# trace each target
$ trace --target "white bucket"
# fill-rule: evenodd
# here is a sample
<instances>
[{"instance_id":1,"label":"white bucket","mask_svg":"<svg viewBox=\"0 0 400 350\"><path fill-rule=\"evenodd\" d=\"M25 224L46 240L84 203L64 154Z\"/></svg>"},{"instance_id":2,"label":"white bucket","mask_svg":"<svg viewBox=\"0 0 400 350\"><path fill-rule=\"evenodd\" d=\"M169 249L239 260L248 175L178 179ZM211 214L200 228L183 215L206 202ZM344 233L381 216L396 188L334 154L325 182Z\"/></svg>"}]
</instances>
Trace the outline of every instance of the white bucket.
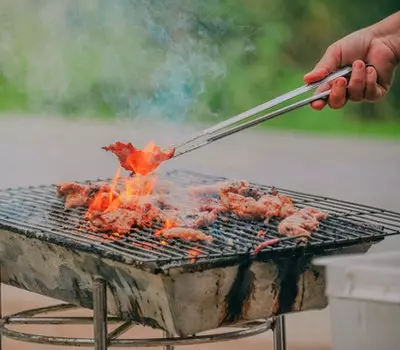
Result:
<instances>
[{"instance_id":1,"label":"white bucket","mask_svg":"<svg viewBox=\"0 0 400 350\"><path fill-rule=\"evenodd\" d=\"M333 350L400 350L400 252L386 252L384 253L320 258L315 260L313 264L326 266L326 293L329 299L331 318L331 323L333 346Z\"/></svg>"}]
</instances>

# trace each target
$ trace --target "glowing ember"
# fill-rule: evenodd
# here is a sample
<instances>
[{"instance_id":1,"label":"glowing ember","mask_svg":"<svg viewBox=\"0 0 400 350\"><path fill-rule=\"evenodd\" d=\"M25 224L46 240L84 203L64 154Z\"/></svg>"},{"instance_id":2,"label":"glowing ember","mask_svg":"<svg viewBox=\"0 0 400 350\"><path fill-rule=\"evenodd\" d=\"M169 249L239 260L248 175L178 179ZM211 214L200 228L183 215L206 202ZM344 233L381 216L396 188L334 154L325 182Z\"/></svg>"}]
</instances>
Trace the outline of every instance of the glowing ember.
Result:
<instances>
[{"instance_id":1,"label":"glowing ember","mask_svg":"<svg viewBox=\"0 0 400 350\"><path fill-rule=\"evenodd\" d=\"M259 230L257 233L257 236L260 237L264 237L266 234L267 233L263 230Z\"/></svg>"},{"instance_id":2,"label":"glowing ember","mask_svg":"<svg viewBox=\"0 0 400 350\"><path fill-rule=\"evenodd\" d=\"M118 157L121 166L125 169L132 172L132 174L146 175L154 170L163 162L173 157L175 150L173 148L166 151L163 151L152 142L150 143L142 150L136 148L130 143L126 144L121 142L117 142L113 144L103 147L106 151L110 151Z\"/></svg>"},{"instance_id":3,"label":"glowing ember","mask_svg":"<svg viewBox=\"0 0 400 350\"><path fill-rule=\"evenodd\" d=\"M178 225L172 218L168 217L167 217L163 226L161 229L156 231L155 234L157 236L162 236L163 232L163 230L166 230L175 227L179 226Z\"/></svg>"},{"instance_id":4,"label":"glowing ember","mask_svg":"<svg viewBox=\"0 0 400 350\"><path fill-rule=\"evenodd\" d=\"M194 263L196 260L197 256L201 255L201 252L198 250L192 249L188 251L188 256L193 259L190 259L190 263Z\"/></svg>"}]
</instances>

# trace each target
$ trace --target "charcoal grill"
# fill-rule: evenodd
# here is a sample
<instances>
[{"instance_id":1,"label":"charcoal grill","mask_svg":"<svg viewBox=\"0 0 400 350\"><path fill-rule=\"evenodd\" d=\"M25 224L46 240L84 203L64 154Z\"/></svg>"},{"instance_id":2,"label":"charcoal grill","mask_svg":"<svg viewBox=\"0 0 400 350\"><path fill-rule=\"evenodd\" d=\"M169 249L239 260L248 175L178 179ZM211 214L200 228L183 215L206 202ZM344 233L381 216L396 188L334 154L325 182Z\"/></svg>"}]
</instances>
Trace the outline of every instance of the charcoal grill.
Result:
<instances>
[{"instance_id":1,"label":"charcoal grill","mask_svg":"<svg viewBox=\"0 0 400 350\"><path fill-rule=\"evenodd\" d=\"M95 338L90 340L74 339L70 340L25 336L7 329L6 323L52 322L58 324L78 321L74 319L39 318L35 322L25 317L52 310L33 310L2 320L1 333L31 341L57 344L96 345L98 349L105 349L108 344L119 346L150 346L163 344L171 349L173 344L187 344L234 338L261 333L275 325L275 341L277 349L284 349L284 330L283 315L290 312L323 308L328 304L324 292L324 270L310 263L316 256L360 252L364 252L386 236L399 234L400 214L371 207L283 189L278 192L291 196L298 207L312 206L329 212L331 216L324 220L307 244L299 245L292 241L284 241L264 249L258 254L253 253L257 245L268 238L278 237L277 222L272 220L268 224L242 221L231 214L228 221L219 219L204 232L213 236L213 243L191 243L175 240L166 245L154 233L159 227L132 230L126 237L117 239L85 231L83 223L84 209L65 210L63 201L56 197L56 185L7 189L0 192L0 261L2 269L1 282L66 302L61 308L83 307L94 310L94 317L84 319L79 322L94 322ZM158 343L138 341L129 343L121 339L114 339L136 323L164 330L169 337L163 342L160 338ZM211 184L224 179L183 171L174 171L164 174L179 185ZM215 338L214 336L192 337L193 334L222 327L239 326L247 322L245 329ZM108 322L126 321L121 327L107 336L107 314L112 316ZM253 184L267 193L272 187ZM256 234L261 230L267 232L263 238Z\"/></svg>"}]
</instances>

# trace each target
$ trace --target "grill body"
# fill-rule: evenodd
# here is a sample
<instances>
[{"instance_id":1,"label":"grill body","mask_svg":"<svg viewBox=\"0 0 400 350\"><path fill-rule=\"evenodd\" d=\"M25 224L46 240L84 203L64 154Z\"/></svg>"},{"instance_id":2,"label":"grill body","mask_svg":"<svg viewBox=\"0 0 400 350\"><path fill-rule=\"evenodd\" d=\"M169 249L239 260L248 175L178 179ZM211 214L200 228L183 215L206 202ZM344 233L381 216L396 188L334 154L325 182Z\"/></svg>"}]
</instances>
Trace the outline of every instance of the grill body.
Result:
<instances>
[{"instance_id":1,"label":"grill body","mask_svg":"<svg viewBox=\"0 0 400 350\"><path fill-rule=\"evenodd\" d=\"M242 321L268 318L278 314L323 308L328 304L324 295L325 281L324 269L311 264L312 255L301 255L279 259L270 259L263 261L248 261L230 266L210 268L200 271L184 271L180 268L171 268L168 274L150 272L131 265L105 258L100 258L93 253L81 251L72 251L67 247L43 241L36 238L29 238L4 230L0 230L0 252L2 268L2 282L26 290L91 309L93 308L92 289L92 280L94 276L102 276L107 282L107 308L109 314L136 321L141 324L165 330L172 334L186 336L223 326L232 325ZM362 244L329 252L325 254L336 254L348 252L366 252L371 244Z\"/></svg>"},{"instance_id":2,"label":"grill body","mask_svg":"<svg viewBox=\"0 0 400 350\"><path fill-rule=\"evenodd\" d=\"M276 236L276 223L269 224L267 238L257 237L258 230L267 228L261 223L246 223L232 217L228 224L218 222L208 229L207 233L215 235L213 245L176 242L166 247L159 245L159 249L143 249L143 243L157 245L153 231L133 232L122 241L109 241L75 229L82 218L82 210L64 211L62 201L55 197L55 186L0 190L0 261L2 269L2 282L30 291L87 308L93 308L92 291L92 278L99 275L107 281L107 307L109 314L136 321L142 324L166 330L172 334L184 336L215 328L291 312L323 308L328 304L324 294L325 280L323 268L314 266L311 262L316 256L360 252L366 252L372 244L381 240L384 236L398 233L399 214L325 198L288 191L298 206L311 206L330 211L331 217L313 236L309 244L300 247L292 242L283 242L275 247L269 247L255 257L251 252L253 248L264 239ZM173 172L170 176L183 184L210 183L221 180L188 172L180 173ZM195 261L186 252L197 248L201 253ZM258 186L267 191L268 187ZM232 243L227 244L226 237Z\"/></svg>"}]
</instances>

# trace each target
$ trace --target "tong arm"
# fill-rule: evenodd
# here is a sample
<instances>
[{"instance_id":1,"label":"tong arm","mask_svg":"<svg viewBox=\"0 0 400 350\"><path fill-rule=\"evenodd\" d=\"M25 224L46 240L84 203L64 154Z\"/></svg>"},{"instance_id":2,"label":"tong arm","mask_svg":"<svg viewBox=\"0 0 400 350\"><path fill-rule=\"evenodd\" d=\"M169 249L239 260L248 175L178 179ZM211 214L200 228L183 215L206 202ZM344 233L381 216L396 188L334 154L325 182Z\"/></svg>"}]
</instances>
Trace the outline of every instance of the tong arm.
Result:
<instances>
[{"instance_id":1,"label":"tong arm","mask_svg":"<svg viewBox=\"0 0 400 350\"><path fill-rule=\"evenodd\" d=\"M352 70L352 66L346 66L330 74L321 80L313 83L304 85L246 111L204 130L185 141L175 146L175 152L174 157L184 154L204 146L210 143L237 132L243 130L267 120L283 114L306 105L314 101L329 97L330 91L323 92L297 102L282 108L257 117L262 112L319 87L320 86L335 80L340 77L345 77L351 74Z\"/></svg>"}]
</instances>

